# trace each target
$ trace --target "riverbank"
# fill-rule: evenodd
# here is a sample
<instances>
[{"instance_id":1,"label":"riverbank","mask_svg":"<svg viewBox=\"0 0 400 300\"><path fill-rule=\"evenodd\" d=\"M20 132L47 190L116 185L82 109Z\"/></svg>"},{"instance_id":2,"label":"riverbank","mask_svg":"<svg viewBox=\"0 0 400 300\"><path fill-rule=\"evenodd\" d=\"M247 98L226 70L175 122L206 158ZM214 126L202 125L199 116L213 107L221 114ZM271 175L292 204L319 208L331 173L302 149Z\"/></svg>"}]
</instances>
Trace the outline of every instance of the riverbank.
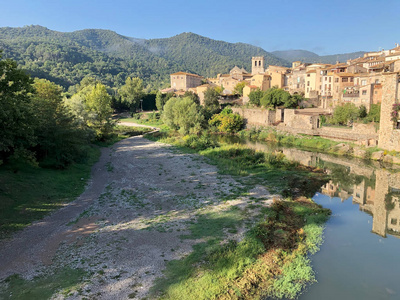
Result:
<instances>
[{"instance_id":1,"label":"riverbank","mask_svg":"<svg viewBox=\"0 0 400 300\"><path fill-rule=\"evenodd\" d=\"M147 138L173 144L183 151L195 152L207 158L208 162L217 166L221 174L232 176L248 190L252 190L257 187L263 187L276 194L274 202L270 207L260 205L257 200L245 209L259 211L248 221L251 225L247 227L245 236L240 242L232 241L222 247L215 248L213 244L203 249L194 248L194 253L183 260L167 264L166 277L157 280L152 292L164 299L207 299L215 297L234 299L255 299L262 296L294 298L309 284L315 281L315 277L306 254L316 252L322 241L323 225L330 213L304 196L311 196L323 183L327 177L317 169L312 170L287 160L279 153L260 153L241 145L228 145L216 146L213 141L205 136L200 138L183 137L157 133ZM200 231L206 222L193 225L193 230ZM286 201L282 198L279 194L285 195Z\"/></svg>"},{"instance_id":2,"label":"riverbank","mask_svg":"<svg viewBox=\"0 0 400 300\"><path fill-rule=\"evenodd\" d=\"M119 126L115 128L115 133L111 138L104 142L97 142L90 147L86 158L79 163L75 163L69 166L65 169L46 168L30 164L25 161L12 161L6 164L0 166L0 196L2 200L0 203L0 239L8 237L14 233L28 226L33 222L42 218L52 212L63 207L69 202L77 198L84 190L91 175L91 171L92 167L100 157L101 147L106 147L130 136L139 135L152 130L151 128L140 128L124 126Z\"/></svg>"},{"instance_id":3,"label":"riverbank","mask_svg":"<svg viewBox=\"0 0 400 300\"><path fill-rule=\"evenodd\" d=\"M328 212L301 196L313 192L326 175L321 172L310 173L308 169L287 161L280 154L262 155L248 149L233 147L206 148L199 156L193 149L175 147L133 136L106 149L95 167L90 185L78 199L36 224L17 234L13 240L2 242L0 249L0 256L5 257L0 264L0 297L9 298L27 297L38 299L51 296L55 299L78 299L85 298L110 299L133 298L208 299L213 297L252 298L262 295L294 297L307 284L315 280L306 253L315 251L321 242L321 235ZM282 202L278 191L295 200Z\"/></svg>"},{"instance_id":4,"label":"riverbank","mask_svg":"<svg viewBox=\"0 0 400 300\"><path fill-rule=\"evenodd\" d=\"M393 151L388 151L375 147L370 147L360 146L350 142L336 141L324 138L305 135L295 135L285 132L278 131L272 128L266 127L264 128L243 130L238 133L239 137L253 141L270 142L311 151L318 151L330 154L349 156L355 157L367 160L371 160L380 161L388 163L400 164L400 153Z\"/></svg>"}]
</instances>

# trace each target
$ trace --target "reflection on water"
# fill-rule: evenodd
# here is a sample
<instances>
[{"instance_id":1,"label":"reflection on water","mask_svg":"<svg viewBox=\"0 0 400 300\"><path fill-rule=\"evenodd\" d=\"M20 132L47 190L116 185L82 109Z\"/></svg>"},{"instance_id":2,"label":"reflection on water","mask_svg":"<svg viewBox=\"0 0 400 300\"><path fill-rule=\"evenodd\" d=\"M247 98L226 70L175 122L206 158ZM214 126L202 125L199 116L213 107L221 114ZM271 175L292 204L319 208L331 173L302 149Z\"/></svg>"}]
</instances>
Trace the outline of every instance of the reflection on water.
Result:
<instances>
[{"instance_id":1,"label":"reflection on water","mask_svg":"<svg viewBox=\"0 0 400 300\"><path fill-rule=\"evenodd\" d=\"M355 204L359 204L359 210L369 214L373 216L372 232L384 237L388 234L400 237L400 166L392 165L383 166L377 162L368 162L358 159L353 159L325 154L306 151L293 148L285 148L276 146L276 144L268 144L248 141L244 143L250 148L260 151L274 151L278 150L282 151L289 160L296 161L303 165L322 168L327 170L332 179L325 185L321 187L321 194L331 197L335 197L340 198L342 202L348 200Z\"/></svg>"},{"instance_id":2,"label":"reflection on water","mask_svg":"<svg viewBox=\"0 0 400 300\"><path fill-rule=\"evenodd\" d=\"M390 166L391 169L382 168L378 163L371 163L367 164L361 160L353 159L348 159L324 154L314 153L293 149L284 149L283 152L289 159L296 160L301 159L301 163L312 166L317 166L326 169L332 178L328 183L321 188L321 193L330 197L336 197L340 198L342 202L348 200L355 204L359 204L359 210L372 215L373 217L372 232L384 237L389 234L400 237L400 171L398 166Z\"/></svg>"},{"instance_id":3,"label":"reflection on water","mask_svg":"<svg viewBox=\"0 0 400 300\"><path fill-rule=\"evenodd\" d=\"M326 225L325 236L325 241L318 253L311 258L315 270L318 283L311 285L305 293L301 295L299 299L309 300L348 299L400 299L400 286L398 282L398 270L400 270L400 166L391 165L383 166L375 162L367 162L357 159L349 159L326 154L316 153L290 148L278 148L285 154L288 159L297 161L304 165L323 168L330 174L331 180L312 198L318 203L332 210L332 215ZM275 150L276 146L245 141L248 147L261 151L268 151Z\"/></svg>"}]
</instances>

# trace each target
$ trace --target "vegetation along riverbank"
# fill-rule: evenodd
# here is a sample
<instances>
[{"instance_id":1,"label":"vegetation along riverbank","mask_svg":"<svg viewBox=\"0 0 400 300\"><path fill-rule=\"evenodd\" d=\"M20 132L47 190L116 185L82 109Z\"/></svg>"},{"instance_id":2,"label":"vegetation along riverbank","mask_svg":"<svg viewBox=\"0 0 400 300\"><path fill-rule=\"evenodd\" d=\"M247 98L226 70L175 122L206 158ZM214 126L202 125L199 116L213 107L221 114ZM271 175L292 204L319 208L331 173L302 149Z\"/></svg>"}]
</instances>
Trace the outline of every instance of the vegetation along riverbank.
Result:
<instances>
[{"instance_id":1,"label":"vegetation along riverbank","mask_svg":"<svg viewBox=\"0 0 400 300\"><path fill-rule=\"evenodd\" d=\"M232 175L242 186L237 192L242 195L259 186L263 186L276 195L271 206L262 205L261 200L250 197L250 203L244 211L232 208L226 217L226 222L246 223L246 233L240 241L231 240L222 244L223 232L217 231L220 226L213 215L201 215L197 223L191 225L190 229L191 233L184 238L201 239L206 241L196 245L192 253L183 259L169 262L164 276L158 280L152 290L154 294L166 299L208 299L212 298L231 299L255 299L265 296L294 298L303 290L306 285L315 281L315 277L307 255L315 253L322 241L323 226L329 215L329 211L312 202L309 198L326 180L326 176L319 170L311 170L303 166L286 160L282 154L257 152L242 145L218 145L208 136L196 137L163 132L149 135L150 139L174 144L182 151L195 152L207 158L210 164L217 165L220 173ZM239 195L229 195L228 199Z\"/></svg>"},{"instance_id":2,"label":"vegetation along riverbank","mask_svg":"<svg viewBox=\"0 0 400 300\"><path fill-rule=\"evenodd\" d=\"M400 157L398 152L384 150L377 147L366 147L350 142L337 141L321 137L311 136L303 134L298 134L296 135L285 132L278 131L272 128L264 127L266 128L252 128L240 131L237 135L243 139L247 139L253 141L270 142L285 146L294 147L311 151L316 151L330 154L361 158L361 159L370 160L383 161L383 162L400 164Z\"/></svg>"}]
</instances>

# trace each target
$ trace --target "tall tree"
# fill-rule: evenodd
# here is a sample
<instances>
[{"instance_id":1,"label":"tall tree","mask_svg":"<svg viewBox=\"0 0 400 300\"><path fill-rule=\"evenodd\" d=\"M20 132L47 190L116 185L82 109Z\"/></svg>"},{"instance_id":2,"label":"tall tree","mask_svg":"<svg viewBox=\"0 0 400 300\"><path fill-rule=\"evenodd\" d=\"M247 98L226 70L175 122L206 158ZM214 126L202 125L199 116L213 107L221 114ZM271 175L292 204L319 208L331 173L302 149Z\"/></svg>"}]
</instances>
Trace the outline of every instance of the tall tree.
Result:
<instances>
[{"instance_id":1,"label":"tall tree","mask_svg":"<svg viewBox=\"0 0 400 300\"><path fill-rule=\"evenodd\" d=\"M144 95L143 81L140 78L136 77L134 78L128 77L125 82L125 85L124 85L120 88L118 92L121 97L122 102L126 103L130 108L130 109L133 113L139 106L140 98L141 100Z\"/></svg>"},{"instance_id":2,"label":"tall tree","mask_svg":"<svg viewBox=\"0 0 400 300\"><path fill-rule=\"evenodd\" d=\"M37 144L34 149L38 159L46 159L44 163L53 167L62 168L86 155L86 146L89 142L87 133L83 128L76 126L76 122L71 113L69 113L62 100L62 87L45 79L35 79L33 86L35 90L32 101L37 122L35 130L35 135L37 138Z\"/></svg>"},{"instance_id":3,"label":"tall tree","mask_svg":"<svg viewBox=\"0 0 400 300\"><path fill-rule=\"evenodd\" d=\"M206 120L207 120L211 119L212 115L213 115L220 112L220 107L219 102L218 100L220 95L219 91L215 88L209 87L204 93L204 115Z\"/></svg>"},{"instance_id":4,"label":"tall tree","mask_svg":"<svg viewBox=\"0 0 400 300\"><path fill-rule=\"evenodd\" d=\"M30 77L22 70L17 68L16 62L8 59L2 60L0 51L0 141L0 162L16 152L23 152L27 153L27 149L35 144L34 130L35 124L33 117L33 112L30 94L33 90L31 85L32 81Z\"/></svg>"},{"instance_id":5,"label":"tall tree","mask_svg":"<svg viewBox=\"0 0 400 300\"><path fill-rule=\"evenodd\" d=\"M104 140L111 132L114 125L112 119L111 96L107 92L106 88L103 84L97 83L92 89L85 97L85 102L88 113L88 125L96 131L96 135L99 140Z\"/></svg>"}]
</instances>

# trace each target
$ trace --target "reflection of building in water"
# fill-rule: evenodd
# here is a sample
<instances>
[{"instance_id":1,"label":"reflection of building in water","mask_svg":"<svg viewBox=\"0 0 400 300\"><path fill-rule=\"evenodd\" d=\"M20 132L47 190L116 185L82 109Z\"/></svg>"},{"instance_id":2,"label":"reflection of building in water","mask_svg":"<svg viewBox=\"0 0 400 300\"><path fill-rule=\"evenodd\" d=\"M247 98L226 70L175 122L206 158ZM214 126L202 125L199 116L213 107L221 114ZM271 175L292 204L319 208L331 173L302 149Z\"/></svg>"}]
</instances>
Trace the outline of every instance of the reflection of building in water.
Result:
<instances>
[{"instance_id":1,"label":"reflection of building in water","mask_svg":"<svg viewBox=\"0 0 400 300\"><path fill-rule=\"evenodd\" d=\"M340 183L336 183L335 185L331 179L328 183L321 187L321 193L325 195L327 195L331 197L338 197L340 198L342 202L349 198L351 196L352 192L353 191L347 191L343 189L341 189Z\"/></svg>"},{"instance_id":2,"label":"reflection of building in water","mask_svg":"<svg viewBox=\"0 0 400 300\"><path fill-rule=\"evenodd\" d=\"M341 189L340 184L335 185L331 182L322 187L322 193L333 197L339 197L343 200L348 199L352 194L353 198L353 203L359 204L360 210L370 214L373 216L373 221L372 232L373 232L385 238L387 234L398 236L400 237L400 173L391 173L383 169L375 170L375 182L369 178L364 178L361 183L355 184L349 189L347 190L348 194L347 197L344 190ZM390 191L391 193L387 196Z\"/></svg>"},{"instance_id":3,"label":"reflection of building in water","mask_svg":"<svg viewBox=\"0 0 400 300\"><path fill-rule=\"evenodd\" d=\"M296 149L284 148L280 151L290 160L297 161L304 165L331 169L327 172L332 174L333 169L339 170L339 174L336 170L335 181L330 181L321 188L321 193L333 197L337 197L341 198L342 202L352 197L353 204L359 204L359 209L364 212L373 215L373 221L372 232L384 237L388 234L400 237L400 173L392 173L384 169L380 168L379 164L375 164L367 165L358 160L348 160L344 158L318 153L314 153ZM261 143L248 143L248 146L260 151L268 151L267 146ZM390 203L385 202L385 198L388 192L392 192L390 199Z\"/></svg>"}]
</instances>

